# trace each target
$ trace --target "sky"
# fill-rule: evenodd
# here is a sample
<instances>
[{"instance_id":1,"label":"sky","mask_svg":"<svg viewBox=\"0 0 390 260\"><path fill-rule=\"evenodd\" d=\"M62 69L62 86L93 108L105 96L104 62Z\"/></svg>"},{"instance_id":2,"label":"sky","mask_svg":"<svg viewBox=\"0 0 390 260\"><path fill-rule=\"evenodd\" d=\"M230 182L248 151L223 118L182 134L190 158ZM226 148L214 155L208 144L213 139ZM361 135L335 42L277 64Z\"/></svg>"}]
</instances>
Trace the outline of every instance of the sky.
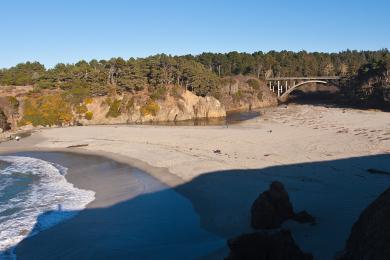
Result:
<instances>
[{"instance_id":1,"label":"sky","mask_svg":"<svg viewBox=\"0 0 390 260\"><path fill-rule=\"evenodd\" d=\"M39 61L47 67L51 67L58 63L73 63L80 60L107 59L114 57L144 57L160 53L175 55L190 54L199 54L203 52L227 52L232 51L247 52L276 50L336 52L344 49L373 50L390 47L390 1L386 0L269 0L265 1L245 0L128 0L60 0L54 1L32 0L3 0L0 4L0 68L13 66L20 62L31 61Z\"/></svg>"}]
</instances>

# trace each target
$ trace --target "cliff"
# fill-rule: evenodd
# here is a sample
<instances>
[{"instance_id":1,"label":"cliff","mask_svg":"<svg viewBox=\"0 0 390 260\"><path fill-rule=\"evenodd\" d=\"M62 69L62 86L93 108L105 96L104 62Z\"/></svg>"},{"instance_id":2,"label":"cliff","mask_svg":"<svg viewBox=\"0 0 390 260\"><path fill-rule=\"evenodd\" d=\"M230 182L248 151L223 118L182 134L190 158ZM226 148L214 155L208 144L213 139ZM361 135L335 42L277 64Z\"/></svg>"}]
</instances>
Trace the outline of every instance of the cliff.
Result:
<instances>
[{"instance_id":1,"label":"cliff","mask_svg":"<svg viewBox=\"0 0 390 260\"><path fill-rule=\"evenodd\" d=\"M178 121L198 119L214 118L227 116L224 106L215 98L210 96L203 97L197 96L191 92L180 89L176 89L171 86L168 91L159 96L152 96L148 93L143 92L134 94L128 92L103 96L80 98L76 96L66 97L63 92L57 91L48 91L37 93L30 92L13 95L12 91L3 94L0 98L0 126L2 132L10 129L15 130L23 128L31 128L30 125L35 127L40 126L66 126L71 125L118 124L152 122Z\"/></svg>"},{"instance_id":2,"label":"cliff","mask_svg":"<svg viewBox=\"0 0 390 260\"><path fill-rule=\"evenodd\" d=\"M112 97L100 97L94 98L86 104L87 112L77 120L83 125L100 124L142 123L145 122L156 122L179 121L206 118L214 118L227 116L225 109L218 100L212 97L199 97L189 91L185 91L175 96L168 95L163 99L152 100L142 95L120 95ZM93 116L88 119L87 113Z\"/></svg>"},{"instance_id":3,"label":"cliff","mask_svg":"<svg viewBox=\"0 0 390 260\"><path fill-rule=\"evenodd\" d=\"M261 108L265 107L276 106L278 103L277 97L274 93L270 91L265 82L256 78L248 76L239 75L237 76L224 78L223 86L219 94L218 98L228 111Z\"/></svg>"}]
</instances>

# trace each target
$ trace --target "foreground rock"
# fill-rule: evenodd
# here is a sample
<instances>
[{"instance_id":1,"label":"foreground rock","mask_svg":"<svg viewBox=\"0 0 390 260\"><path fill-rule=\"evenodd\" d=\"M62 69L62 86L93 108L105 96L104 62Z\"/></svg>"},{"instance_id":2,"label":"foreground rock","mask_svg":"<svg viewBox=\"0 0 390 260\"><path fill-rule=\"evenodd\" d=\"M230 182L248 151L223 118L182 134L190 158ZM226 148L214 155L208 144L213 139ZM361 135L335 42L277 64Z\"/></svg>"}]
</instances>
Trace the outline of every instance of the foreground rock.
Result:
<instances>
[{"instance_id":1,"label":"foreground rock","mask_svg":"<svg viewBox=\"0 0 390 260\"><path fill-rule=\"evenodd\" d=\"M338 259L347 260L359 259L372 260L386 260L390 259L390 188L383 193L371 204L363 211L358 220L353 226L350 236L347 242L343 256Z\"/></svg>"},{"instance_id":2,"label":"foreground rock","mask_svg":"<svg viewBox=\"0 0 390 260\"><path fill-rule=\"evenodd\" d=\"M297 221L301 223L314 223L315 221L314 217L313 217L305 211L298 213L299 214L294 213L293 207L290 201L289 196L282 183L278 182L273 182L270 186L269 190L262 193L255 201L252 206L251 211L251 222L252 226L256 229L271 229L278 228L285 221L289 219Z\"/></svg>"},{"instance_id":3,"label":"foreground rock","mask_svg":"<svg viewBox=\"0 0 390 260\"><path fill-rule=\"evenodd\" d=\"M261 231L242 235L236 238L228 240L228 244L230 251L229 256L225 259L230 260L249 259L260 260L306 260L313 259L313 255L302 252L300 248L296 244L291 235L290 231L286 230L276 231Z\"/></svg>"}]
</instances>

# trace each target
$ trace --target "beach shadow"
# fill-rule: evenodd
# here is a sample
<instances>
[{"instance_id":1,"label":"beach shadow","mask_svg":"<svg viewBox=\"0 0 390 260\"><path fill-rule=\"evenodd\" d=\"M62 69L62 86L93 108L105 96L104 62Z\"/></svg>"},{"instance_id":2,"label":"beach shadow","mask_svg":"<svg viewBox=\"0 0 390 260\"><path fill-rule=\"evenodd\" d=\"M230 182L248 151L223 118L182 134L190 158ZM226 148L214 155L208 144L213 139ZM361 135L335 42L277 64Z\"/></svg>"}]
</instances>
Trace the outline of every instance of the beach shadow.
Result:
<instances>
[{"instance_id":1,"label":"beach shadow","mask_svg":"<svg viewBox=\"0 0 390 260\"><path fill-rule=\"evenodd\" d=\"M390 106L387 104L381 104L378 102L358 102L347 97L342 92L320 91L311 92L307 92L297 89L292 92L289 97L285 104L291 104L308 105L324 107L328 107L350 109L354 109L369 110L374 109L379 110L385 112L390 112Z\"/></svg>"},{"instance_id":2,"label":"beach shadow","mask_svg":"<svg viewBox=\"0 0 390 260\"><path fill-rule=\"evenodd\" d=\"M287 222L285 226L291 229L295 239L304 251L311 252L319 259L331 259L337 251L342 249L352 226L364 208L390 185L390 176L383 174L373 174L366 170L374 168L386 172L390 172L390 154L377 155L318 162L302 163L249 170L232 170L206 173L186 183L170 189L166 188L140 195L109 207L83 210L76 217L41 232L38 235L24 239L16 248L18 259L184 259L197 258L224 247L226 239L252 230L250 226L250 207L259 194L268 188L271 182L277 180L284 184L296 211L306 210L318 220L315 226Z\"/></svg>"}]
</instances>

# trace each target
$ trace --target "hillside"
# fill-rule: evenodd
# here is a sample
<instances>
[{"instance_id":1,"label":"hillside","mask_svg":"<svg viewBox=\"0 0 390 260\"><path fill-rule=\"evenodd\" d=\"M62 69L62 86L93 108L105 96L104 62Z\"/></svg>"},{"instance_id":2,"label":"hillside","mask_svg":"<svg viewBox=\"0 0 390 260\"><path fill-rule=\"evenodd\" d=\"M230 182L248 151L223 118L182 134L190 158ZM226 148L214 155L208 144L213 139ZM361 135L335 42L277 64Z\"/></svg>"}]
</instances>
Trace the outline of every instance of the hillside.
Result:
<instances>
[{"instance_id":1,"label":"hillside","mask_svg":"<svg viewBox=\"0 0 390 260\"><path fill-rule=\"evenodd\" d=\"M267 53L257 52L252 54L232 52L225 54L204 53L197 56L171 56L163 54L142 58L125 60L121 58L113 58L109 60L101 60L81 61L74 64L57 64L54 68L48 69L38 62L26 62L7 69L0 70L0 127L2 131L28 125L38 126L127 123L140 123L148 121L174 121L225 116L227 110L250 109L277 105L276 96L268 90L264 78L271 76L295 76L336 75L343 76L344 80L340 86L341 91L350 103L360 102L372 106L383 103L386 107L389 99L388 76L390 55L387 49L378 51L347 51L338 53L276 52L272 51Z\"/></svg>"}]
</instances>

